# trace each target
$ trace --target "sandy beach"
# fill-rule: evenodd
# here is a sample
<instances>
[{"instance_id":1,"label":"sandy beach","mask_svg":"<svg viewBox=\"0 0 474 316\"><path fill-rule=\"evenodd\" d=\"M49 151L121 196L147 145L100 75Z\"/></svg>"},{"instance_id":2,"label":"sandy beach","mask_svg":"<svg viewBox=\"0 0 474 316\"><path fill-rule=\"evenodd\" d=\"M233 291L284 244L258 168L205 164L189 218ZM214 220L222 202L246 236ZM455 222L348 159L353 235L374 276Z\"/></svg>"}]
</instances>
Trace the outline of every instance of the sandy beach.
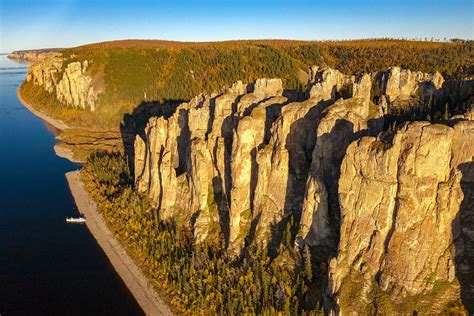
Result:
<instances>
[{"instance_id":1,"label":"sandy beach","mask_svg":"<svg viewBox=\"0 0 474 316\"><path fill-rule=\"evenodd\" d=\"M79 171L66 172L66 176L68 183L76 204L79 210L86 217L86 225L100 246L106 254L110 261L141 307L147 315L172 315L172 312L159 296L150 284L144 275L112 233L108 228L104 220L97 210L96 204L90 197L81 180Z\"/></svg>"}]
</instances>

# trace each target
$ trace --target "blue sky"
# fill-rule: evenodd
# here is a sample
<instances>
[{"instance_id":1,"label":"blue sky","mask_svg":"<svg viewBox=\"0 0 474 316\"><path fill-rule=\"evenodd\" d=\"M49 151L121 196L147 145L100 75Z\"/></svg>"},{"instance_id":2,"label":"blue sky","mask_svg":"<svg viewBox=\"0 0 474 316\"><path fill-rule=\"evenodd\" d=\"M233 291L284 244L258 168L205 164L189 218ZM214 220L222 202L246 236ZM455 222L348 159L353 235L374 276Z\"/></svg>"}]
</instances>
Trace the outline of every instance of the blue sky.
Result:
<instances>
[{"instance_id":1,"label":"blue sky","mask_svg":"<svg viewBox=\"0 0 474 316\"><path fill-rule=\"evenodd\" d=\"M0 52L8 52L13 50L52 47L69 47L87 43L119 39L161 39L187 41L212 41L217 40L274 38L316 40L383 37L450 38L456 37L474 39L473 15L473 0L384 0L334 1L318 0L307 1L299 0L274 1L220 0L195 1L171 0L166 1L78 0L0 0Z\"/></svg>"}]
</instances>

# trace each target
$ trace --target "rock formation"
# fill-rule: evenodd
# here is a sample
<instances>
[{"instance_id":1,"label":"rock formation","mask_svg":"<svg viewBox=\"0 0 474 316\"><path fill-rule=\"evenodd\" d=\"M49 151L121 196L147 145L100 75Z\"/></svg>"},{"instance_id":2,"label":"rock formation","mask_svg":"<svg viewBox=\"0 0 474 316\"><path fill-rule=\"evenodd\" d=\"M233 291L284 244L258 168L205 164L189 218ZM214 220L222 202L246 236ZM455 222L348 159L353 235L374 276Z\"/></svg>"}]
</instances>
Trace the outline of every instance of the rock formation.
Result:
<instances>
[{"instance_id":1,"label":"rock formation","mask_svg":"<svg viewBox=\"0 0 474 316\"><path fill-rule=\"evenodd\" d=\"M383 132L385 109L400 105L402 100L413 102L422 94L430 93L439 97L451 96L468 103L472 98L469 86L462 83L447 85L438 74L429 75L392 68L384 75L346 76L333 69L312 67L310 71L307 99L293 102L284 97L282 80L276 79L260 79L252 84L236 83L229 88L198 96L176 108L172 113L151 118L143 134L135 136L134 166L136 188L153 202L161 219L170 220L189 227L193 232L196 243L224 241L230 254L237 255L250 244L268 245L272 249L278 249L282 228L296 220L298 226L294 242L300 247L308 246L324 260L330 260L329 287L326 294L329 307L338 312L366 306L358 312L388 311L401 307L412 297L426 295L422 305L429 311L460 299L460 289L470 289L457 281L472 274L472 214L472 172L474 129L469 113L454 117L444 125L416 121L399 126L396 132ZM379 104L374 104L374 89L383 82ZM350 297L359 297L356 306L352 306ZM441 283L447 291L436 290ZM438 303L429 298L432 292Z\"/></svg>"},{"instance_id":2,"label":"rock formation","mask_svg":"<svg viewBox=\"0 0 474 316\"><path fill-rule=\"evenodd\" d=\"M95 111L96 101L99 93L92 85L92 78L87 75L88 61L84 61L82 64L79 62L75 62L69 63L63 73L62 79L59 82L56 87L56 94L59 101L65 105L83 109L88 108L92 111Z\"/></svg>"},{"instance_id":3,"label":"rock formation","mask_svg":"<svg viewBox=\"0 0 474 316\"><path fill-rule=\"evenodd\" d=\"M138 190L147 193L160 211L160 216L164 219L173 218L173 214L179 213L182 220L192 226L197 241L203 241L209 236L208 227L223 225L223 217L232 217L228 227L231 240L245 230L241 215L251 209L251 195L250 188L256 150L264 141L269 124L278 114L278 109L287 99L281 96L283 91L281 79L259 79L252 85L248 86L238 82L225 91L196 97L188 103L181 104L170 118L159 117L150 119L145 131L146 139L137 136L135 143L135 176ZM179 208L175 203L176 199L189 202ZM177 190L187 192L188 196L176 196ZM234 163L230 162L231 155ZM219 229L212 229L214 233ZM181 183L176 178L181 178Z\"/></svg>"},{"instance_id":4,"label":"rock formation","mask_svg":"<svg viewBox=\"0 0 474 316\"><path fill-rule=\"evenodd\" d=\"M412 71L408 69L402 69L399 67L392 67L386 71L382 71L374 74L374 85L378 94L384 95L388 104L392 106L408 104L414 105L429 102L430 98L437 96L444 83L444 79L440 73L436 72L433 74L423 73L419 71Z\"/></svg>"},{"instance_id":5,"label":"rock formation","mask_svg":"<svg viewBox=\"0 0 474 316\"><path fill-rule=\"evenodd\" d=\"M349 146L341 167L339 190L342 223L337 257L330 262L329 289L336 298L339 312L358 310L362 313L366 312L363 307L377 304L375 296L369 296L378 289L386 293L393 308L398 304L402 306L408 297L430 292L435 287L446 283L448 289L456 277L461 280L474 273L473 252L474 235L472 231L474 204L473 198L474 185L474 121L459 121L452 127L424 122L407 123L397 129L392 141L387 137L364 137ZM448 301L452 298L447 295L435 298L439 305L443 299ZM434 304L432 300L425 304Z\"/></svg>"},{"instance_id":6,"label":"rock formation","mask_svg":"<svg viewBox=\"0 0 474 316\"><path fill-rule=\"evenodd\" d=\"M344 75L337 70L327 67L320 68L317 66L311 66L308 75L309 79L308 84L309 98L318 98L325 101L330 100L334 101L343 94L344 89L349 89L353 82L351 77Z\"/></svg>"},{"instance_id":7,"label":"rock formation","mask_svg":"<svg viewBox=\"0 0 474 316\"><path fill-rule=\"evenodd\" d=\"M357 79L345 76L333 69L322 68L310 80L310 98L300 102L289 102L283 95L282 81L278 79L259 79L253 84L248 85L238 82L226 90L196 97L191 102L180 105L170 118L161 117L151 119L145 131L146 139L137 136L135 144L135 173L137 188L148 195L158 208L162 218L174 218L165 214L177 214L194 229L196 240L204 241L208 233L199 233L211 217L218 221L226 234L230 251L236 254L249 242L278 244L278 238L272 234L273 229L293 216L298 220L303 214L302 231L311 229L314 205L305 205L305 193L317 138L322 137L321 149L332 173L337 174L336 170L344 154L343 146L328 150L333 145L324 143L325 134L331 131L339 136L341 144L348 144L365 133L360 130L374 133L380 130L379 125L369 126L372 119L379 118L380 114L370 101L371 76L365 75ZM354 97L333 102L337 96L343 95L348 84L354 92ZM341 119L352 123L354 128L346 132L339 125L332 129ZM174 203L176 199L189 201L179 212ZM177 196L176 190L188 191L189 197ZM178 172L182 180L183 189L177 185ZM314 227L330 225L314 221ZM301 239L312 239L303 231ZM335 195L331 192L328 196L331 201ZM329 217L327 209L323 218ZM313 199L321 199L313 193Z\"/></svg>"},{"instance_id":8,"label":"rock formation","mask_svg":"<svg viewBox=\"0 0 474 316\"><path fill-rule=\"evenodd\" d=\"M49 93L51 93L56 90L56 86L57 86L60 80L60 76L63 63L63 59L60 54L56 54L37 63L32 64L28 69L26 81L31 82L36 85L41 86Z\"/></svg>"},{"instance_id":9,"label":"rock formation","mask_svg":"<svg viewBox=\"0 0 474 316\"><path fill-rule=\"evenodd\" d=\"M341 99L323 111L315 134L316 144L312 152L311 167L306 189L300 233L297 238L297 242L301 247L303 239L309 246L326 246L331 250L335 250L339 228L339 212L338 182L341 164L346 152L346 148L355 140L365 135L375 135L383 129L383 120L381 111L365 97L359 98L355 97L347 100ZM324 192L318 199L313 196L319 191ZM316 218L312 222L308 222L312 217ZM368 80L364 75L363 81ZM353 91L364 90L358 88Z\"/></svg>"},{"instance_id":10,"label":"rock formation","mask_svg":"<svg viewBox=\"0 0 474 316\"><path fill-rule=\"evenodd\" d=\"M54 94L60 104L67 106L78 108L87 109L94 111L96 107L97 99L102 90L96 85L94 85L94 78L88 74L89 61L85 61L81 63L77 61L68 63L66 58L63 57L61 53L53 52L55 53L47 53L47 55L40 59L29 67L26 81L31 82L35 85L40 86L50 94Z\"/></svg>"}]
</instances>

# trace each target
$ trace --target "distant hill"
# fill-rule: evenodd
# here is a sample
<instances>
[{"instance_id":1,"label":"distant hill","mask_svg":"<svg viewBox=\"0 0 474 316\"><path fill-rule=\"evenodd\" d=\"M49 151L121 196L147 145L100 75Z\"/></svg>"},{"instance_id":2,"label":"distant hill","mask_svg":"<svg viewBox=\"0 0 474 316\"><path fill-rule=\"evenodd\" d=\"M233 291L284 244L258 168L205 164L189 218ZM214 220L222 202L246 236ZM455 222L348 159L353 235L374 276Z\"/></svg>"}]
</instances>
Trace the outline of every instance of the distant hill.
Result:
<instances>
[{"instance_id":1,"label":"distant hill","mask_svg":"<svg viewBox=\"0 0 474 316\"><path fill-rule=\"evenodd\" d=\"M239 80L251 82L258 78L282 78L285 88L295 90L303 90L307 80L307 70L310 65L327 65L349 75L382 70L394 66L426 72L440 71L446 79L474 77L473 42L433 42L384 39L369 39L367 40L337 41L247 40L216 42L184 42L149 40L125 40L97 43L72 48L25 51L15 53L21 56L45 53L57 52L62 54L59 68L54 70L55 81L59 81L68 65L79 62L83 65L87 60L87 70L82 70L90 87L100 92L94 105L95 112L82 111L72 114L68 111L55 111L67 122L70 115L75 122L82 121L85 125L117 127L126 113L130 113L143 102L162 102L188 100L201 92L210 92ZM54 97L56 89L50 89L50 96L44 95L44 90L32 84L26 84L23 88L25 98L43 107L55 108L58 103Z\"/></svg>"},{"instance_id":2,"label":"distant hill","mask_svg":"<svg viewBox=\"0 0 474 316\"><path fill-rule=\"evenodd\" d=\"M47 49L42 49L22 50L14 51L8 54L8 58L27 61L28 62L34 62L39 60L41 56L47 53L58 52L62 50L62 48L45 48Z\"/></svg>"}]
</instances>

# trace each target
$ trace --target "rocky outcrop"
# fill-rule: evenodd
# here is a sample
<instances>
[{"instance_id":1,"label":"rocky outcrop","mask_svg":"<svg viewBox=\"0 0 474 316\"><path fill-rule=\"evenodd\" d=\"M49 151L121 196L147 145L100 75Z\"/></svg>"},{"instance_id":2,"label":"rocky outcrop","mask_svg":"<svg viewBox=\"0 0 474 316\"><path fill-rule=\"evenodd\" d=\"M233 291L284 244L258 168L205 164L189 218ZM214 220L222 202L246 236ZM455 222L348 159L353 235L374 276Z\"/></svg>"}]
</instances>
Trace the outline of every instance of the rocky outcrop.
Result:
<instances>
[{"instance_id":1,"label":"rocky outcrop","mask_svg":"<svg viewBox=\"0 0 474 316\"><path fill-rule=\"evenodd\" d=\"M173 113L150 118L144 133L136 136L134 165L136 188L153 202L161 219L175 222L191 228L196 243L224 242L230 254L237 255L250 244L268 245L273 250L278 249L282 230L297 219L295 244L302 248L307 245L323 261L331 258L327 299L334 311L354 310L363 314L376 311L393 312L393 308L404 308L406 300L416 295L423 298L422 306L431 306L431 311L450 302L459 302L460 288L455 282L471 275L472 224L472 192L473 128L470 112L453 118L444 125L417 122L401 125L395 133L383 132L384 110L406 97L415 100L421 84L432 83L435 93L443 92L442 81L437 75L429 76L392 69L382 96L385 103L373 104L374 88L380 81L376 75L348 76L327 68L311 68L307 99L291 102L284 96L282 81L278 79L260 79L251 84L236 83L229 88L201 95L176 107ZM450 89L454 91L470 91L467 87L458 84ZM435 288L440 284L447 287L445 292Z\"/></svg>"},{"instance_id":2,"label":"rocky outcrop","mask_svg":"<svg viewBox=\"0 0 474 316\"><path fill-rule=\"evenodd\" d=\"M334 101L338 98L342 96L343 91L350 89L353 83L351 77L344 75L337 70L327 67L323 67L313 66L309 68L308 78L309 76L308 86L309 98L317 98L325 101L330 100Z\"/></svg>"},{"instance_id":3,"label":"rocky outcrop","mask_svg":"<svg viewBox=\"0 0 474 316\"><path fill-rule=\"evenodd\" d=\"M374 86L377 94L385 96L387 103L392 106L411 104L412 105L418 105L429 102L430 98L437 96L444 83L444 79L440 73L436 72L432 74L425 73L418 71L412 71L408 69L402 69L399 67L392 67L386 71L382 71L374 74Z\"/></svg>"},{"instance_id":4,"label":"rocky outcrop","mask_svg":"<svg viewBox=\"0 0 474 316\"><path fill-rule=\"evenodd\" d=\"M325 109L319 117L319 123L314 124L317 128L315 132L316 143L312 152L310 172L307 181L299 232L295 241L301 248L305 243L311 246L324 246L330 252L336 250L339 227L339 212L338 182L341 164L346 152L346 148L355 140L366 135L375 135L383 129L383 114L380 109L370 102L370 94L371 80L369 75L366 74L354 82L353 88L354 98L344 100L340 99L334 104Z\"/></svg>"},{"instance_id":5,"label":"rocky outcrop","mask_svg":"<svg viewBox=\"0 0 474 316\"><path fill-rule=\"evenodd\" d=\"M61 79L60 75L62 71L63 59L61 54L56 54L44 59L40 62L30 65L28 69L26 81L42 87L49 93L55 92L56 87Z\"/></svg>"},{"instance_id":6,"label":"rocky outcrop","mask_svg":"<svg viewBox=\"0 0 474 316\"><path fill-rule=\"evenodd\" d=\"M135 177L138 190L147 194L156 205L162 219L175 219L179 216L181 223L186 223L192 227L197 242L201 242L222 231L224 226L232 245L237 237L247 230L242 214L250 212L252 199L250 189L254 176L255 158L256 152L268 136L269 123L277 117L280 106L287 101L281 95L283 91L281 79L260 79L250 86L238 82L228 89L209 95L201 95L186 103L181 104L170 118L158 117L150 120L145 130L146 140L137 135L135 143ZM186 192L187 196L177 195L177 191ZM177 207L177 201L188 201ZM224 219L232 219L226 224L222 223Z\"/></svg>"},{"instance_id":7,"label":"rocky outcrop","mask_svg":"<svg viewBox=\"0 0 474 316\"><path fill-rule=\"evenodd\" d=\"M310 163L310 154L315 142L314 130L318 116L329 103L313 98L302 102L295 102L287 104L281 109L281 113L273 124L270 130L271 138L256 154L256 160L258 167L256 174L256 184L255 188L253 220L256 224L256 240L265 242L272 238L272 233L282 220L294 214L300 214L304 188Z\"/></svg>"},{"instance_id":8,"label":"rocky outcrop","mask_svg":"<svg viewBox=\"0 0 474 316\"><path fill-rule=\"evenodd\" d=\"M95 111L96 103L98 97L99 91L94 88L92 84L92 78L87 73L88 61L84 61L82 64L79 62L72 62L67 65L64 71L61 79L56 86L56 95L59 101L63 104L77 108L88 109Z\"/></svg>"},{"instance_id":9,"label":"rocky outcrop","mask_svg":"<svg viewBox=\"0 0 474 316\"><path fill-rule=\"evenodd\" d=\"M98 84L100 75L96 75L96 79L88 72L89 62L85 61L81 63L77 61L68 63L66 58L63 57L61 53L48 53L48 55L41 58L29 67L26 81L31 82L35 85L40 86L49 93L55 95L60 104L67 106L84 109L88 109L92 111L96 110L97 100L99 95L102 91Z\"/></svg>"},{"instance_id":10,"label":"rocky outcrop","mask_svg":"<svg viewBox=\"0 0 474 316\"><path fill-rule=\"evenodd\" d=\"M251 110L250 114L239 119L234 130L230 168L231 170L231 180L232 186L231 190L230 217L230 244L237 252L243 245L244 239L249 233L251 222L252 221L255 207L254 203L258 194L258 173L264 166L258 160L258 155L260 150L269 140L269 127L273 121L277 118L282 106L287 100L284 96L276 96L260 103ZM278 93L282 90L274 90Z\"/></svg>"},{"instance_id":11,"label":"rocky outcrop","mask_svg":"<svg viewBox=\"0 0 474 316\"><path fill-rule=\"evenodd\" d=\"M389 137L364 137L350 145L342 163L339 184L339 194L341 210L341 236L337 257L330 262L329 289L336 301L338 312L358 310L364 314L363 306L372 306L378 303L375 293L380 290L389 297L384 307L402 306L408 297L428 293L437 285L446 284L448 290L456 277L461 281L473 273L472 258L474 206L473 196L474 121L460 121L452 127L424 122L407 123L397 129L392 141ZM424 305L447 303L453 297L447 296L434 296ZM390 313L390 308L384 311Z\"/></svg>"},{"instance_id":12,"label":"rocky outcrop","mask_svg":"<svg viewBox=\"0 0 474 316\"><path fill-rule=\"evenodd\" d=\"M318 136L323 138L319 150L331 152L323 157L328 161L334 160L329 168L336 169L344 154L344 148L324 141L326 131L339 135L336 141L347 146L355 138L365 134L357 132L371 130L369 121L380 116L370 101L371 76L365 75L357 79L345 76L332 68L321 69L310 82L312 88L309 99L298 102L288 102L287 98L282 96L283 87L281 79L258 79L255 83L248 85L238 82L228 89L197 97L188 103L181 104L170 118L161 117L151 119L145 131L145 139L138 136L135 143L135 173L137 189L148 195L154 202L162 218L169 219L176 214L193 228L196 240L203 242L209 235L204 228L208 222L218 222L226 235L230 251L237 255L246 243L278 244L278 236L273 235L274 228L288 221L290 217L305 218L301 224L301 238L311 240L308 230L323 232L318 227L328 227L330 223L309 220L317 207L307 205L320 200L330 201L335 198L333 193L326 193L325 182L320 182L322 187L318 187L318 179L308 180ZM342 95L346 85L350 85L355 96L345 100L341 99L331 106L337 96ZM333 125L341 120L351 121L354 127L350 132ZM176 199L189 202L179 210L174 203ZM188 192L189 196L177 196L177 190ZM326 220L329 216L327 211L318 213ZM308 181L313 183L309 192L305 195ZM326 240L328 236L314 237ZM335 150L326 149L333 146ZM185 187L180 188L178 182Z\"/></svg>"}]
</instances>

